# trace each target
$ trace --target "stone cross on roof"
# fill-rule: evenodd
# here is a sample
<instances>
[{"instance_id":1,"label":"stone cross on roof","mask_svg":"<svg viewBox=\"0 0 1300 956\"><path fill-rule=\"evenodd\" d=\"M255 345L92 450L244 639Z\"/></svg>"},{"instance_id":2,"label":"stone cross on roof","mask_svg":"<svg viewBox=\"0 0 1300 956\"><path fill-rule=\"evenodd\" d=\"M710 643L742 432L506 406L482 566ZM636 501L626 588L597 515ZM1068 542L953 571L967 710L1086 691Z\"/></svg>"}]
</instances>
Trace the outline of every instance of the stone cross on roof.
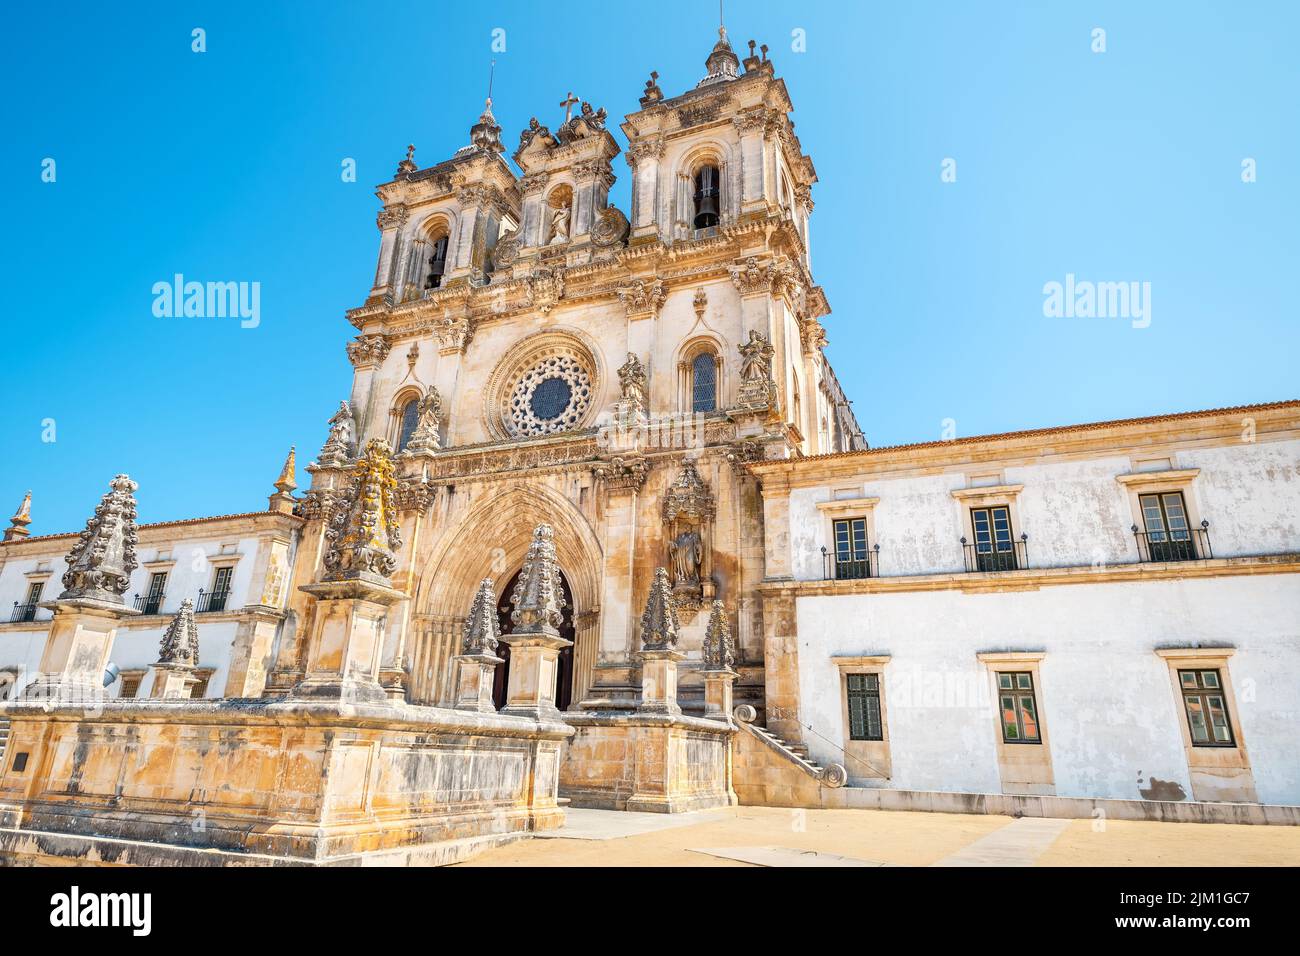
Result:
<instances>
[{"instance_id":1,"label":"stone cross on roof","mask_svg":"<svg viewBox=\"0 0 1300 956\"><path fill-rule=\"evenodd\" d=\"M578 104L579 99L575 97L570 90L567 95L565 100L558 104L564 107L566 111L565 116L565 124L568 124L571 118L572 106Z\"/></svg>"}]
</instances>

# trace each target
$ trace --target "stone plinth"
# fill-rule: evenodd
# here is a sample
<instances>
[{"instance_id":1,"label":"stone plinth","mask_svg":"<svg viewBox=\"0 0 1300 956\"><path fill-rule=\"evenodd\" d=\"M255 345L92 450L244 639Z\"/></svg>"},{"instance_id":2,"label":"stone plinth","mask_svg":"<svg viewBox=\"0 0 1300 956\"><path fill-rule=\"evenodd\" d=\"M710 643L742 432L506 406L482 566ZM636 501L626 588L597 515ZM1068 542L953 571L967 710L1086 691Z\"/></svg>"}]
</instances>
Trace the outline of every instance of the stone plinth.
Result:
<instances>
[{"instance_id":1,"label":"stone plinth","mask_svg":"<svg viewBox=\"0 0 1300 956\"><path fill-rule=\"evenodd\" d=\"M539 719L561 720L562 716L556 705L556 686L560 651L573 643L568 640L543 634L512 634L501 637L501 641L510 646L510 665L507 681L506 703L500 713Z\"/></svg>"},{"instance_id":2,"label":"stone plinth","mask_svg":"<svg viewBox=\"0 0 1300 956\"><path fill-rule=\"evenodd\" d=\"M194 667L182 664L157 663L151 667L152 685L149 695L150 699L171 700L190 699L192 690L197 681Z\"/></svg>"},{"instance_id":3,"label":"stone plinth","mask_svg":"<svg viewBox=\"0 0 1300 956\"><path fill-rule=\"evenodd\" d=\"M54 612L37 676L24 690L22 696L67 700L98 701L108 697L102 681L110 658L118 626L122 619L140 613L120 603L89 598L71 598L41 604Z\"/></svg>"},{"instance_id":4,"label":"stone plinth","mask_svg":"<svg viewBox=\"0 0 1300 956\"><path fill-rule=\"evenodd\" d=\"M490 654L463 654L454 658L457 669L457 690L456 709L485 713L495 713L496 709L493 700L493 686L496 668L504 661Z\"/></svg>"},{"instance_id":5,"label":"stone plinth","mask_svg":"<svg viewBox=\"0 0 1300 956\"><path fill-rule=\"evenodd\" d=\"M456 862L487 846L563 825L563 811L556 800L561 745L574 729L564 724L414 706L268 699L173 703L159 700L110 701L94 712L37 701L0 704L10 723L9 751L28 754L20 771L11 758L0 776L0 863L25 863L161 865L400 865Z\"/></svg>"},{"instance_id":6,"label":"stone plinth","mask_svg":"<svg viewBox=\"0 0 1300 956\"><path fill-rule=\"evenodd\" d=\"M643 650L637 656L641 663L642 676L641 687L641 700L638 706L638 713L674 716L682 714L677 699L677 665L686 655L674 650Z\"/></svg>"},{"instance_id":7,"label":"stone plinth","mask_svg":"<svg viewBox=\"0 0 1300 956\"><path fill-rule=\"evenodd\" d=\"M705 670L703 674L705 686L705 718L726 722L730 721L733 708L733 684L739 675L735 671L728 669Z\"/></svg>"},{"instance_id":8,"label":"stone plinth","mask_svg":"<svg viewBox=\"0 0 1300 956\"><path fill-rule=\"evenodd\" d=\"M339 699L362 702L380 702L388 699L379 679L384 629L389 606L406 597L404 593L388 585L357 579L304 585L299 589L317 598L310 631L305 675L292 691L293 697Z\"/></svg>"},{"instance_id":9,"label":"stone plinth","mask_svg":"<svg viewBox=\"0 0 1300 956\"><path fill-rule=\"evenodd\" d=\"M642 714L566 713L565 719L578 730L565 746L560 772L560 795L571 799L573 807L673 813L737 805L731 782L731 747L736 728L720 722L691 717Z\"/></svg>"}]
</instances>

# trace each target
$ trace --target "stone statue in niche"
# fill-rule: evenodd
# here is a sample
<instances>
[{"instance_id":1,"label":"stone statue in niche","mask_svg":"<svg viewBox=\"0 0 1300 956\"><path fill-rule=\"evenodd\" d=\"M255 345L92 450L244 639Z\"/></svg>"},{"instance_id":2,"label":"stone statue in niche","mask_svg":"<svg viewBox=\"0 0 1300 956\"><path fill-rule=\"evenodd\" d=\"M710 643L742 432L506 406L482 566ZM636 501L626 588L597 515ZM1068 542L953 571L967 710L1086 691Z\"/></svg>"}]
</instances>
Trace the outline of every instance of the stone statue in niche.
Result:
<instances>
[{"instance_id":1,"label":"stone statue in niche","mask_svg":"<svg viewBox=\"0 0 1300 956\"><path fill-rule=\"evenodd\" d=\"M570 219L570 209L568 205L561 205L555 208L550 225L551 237L548 244L553 245L566 243L569 239Z\"/></svg>"},{"instance_id":2,"label":"stone statue in niche","mask_svg":"<svg viewBox=\"0 0 1300 956\"><path fill-rule=\"evenodd\" d=\"M684 610L697 610L705 603L712 600L716 592L716 584L712 576L710 552L715 503L712 495L700 476L693 461L686 459L682 465L682 471L663 497L663 516L674 600Z\"/></svg>"},{"instance_id":3,"label":"stone statue in niche","mask_svg":"<svg viewBox=\"0 0 1300 956\"><path fill-rule=\"evenodd\" d=\"M743 406L774 406L776 401L776 388L772 378L772 368L774 348L763 334L756 330L750 330L748 342L737 347L741 353L740 386L738 392L739 403Z\"/></svg>"},{"instance_id":4,"label":"stone statue in niche","mask_svg":"<svg viewBox=\"0 0 1300 956\"><path fill-rule=\"evenodd\" d=\"M703 554L703 544L700 534L694 530L687 530L678 535L670 544L670 554L672 559L674 591L697 591L700 585L701 565Z\"/></svg>"},{"instance_id":5,"label":"stone statue in niche","mask_svg":"<svg viewBox=\"0 0 1300 956\"><path fill-rule=\"evenodd\" d=\"M645 409L647 398L647 375L643 365L634 353L628 353L626 362L618 371L623 402L640 409Z\"/></svg>"},{"instance_id":6,"label":"stone statue in niche","mask_svg":"<svg viewBox=\"0 0 1300 956\"><path fill-rule=\"evenodd\" d=\"M433 451L442 447L439 434L442 414L442 399L436 387L430 386L426 393L417 402L417 424L408 441L405 450L415 453Z\"/></svg>"}]
</instances>

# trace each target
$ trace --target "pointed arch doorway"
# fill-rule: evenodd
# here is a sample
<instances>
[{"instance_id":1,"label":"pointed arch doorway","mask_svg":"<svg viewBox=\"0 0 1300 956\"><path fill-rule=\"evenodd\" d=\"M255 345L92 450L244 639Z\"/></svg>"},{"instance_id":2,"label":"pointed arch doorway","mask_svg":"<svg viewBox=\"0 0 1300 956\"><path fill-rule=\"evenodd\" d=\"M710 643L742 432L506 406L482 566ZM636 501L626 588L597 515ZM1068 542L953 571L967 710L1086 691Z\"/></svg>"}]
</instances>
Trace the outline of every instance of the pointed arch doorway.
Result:
<instances>
[{"instance_id":1,"label":"pointed arch doorway","mask_svg":"<svg viewBox=\"0 0 1300 956\"><path fill-rule=\"evenodd\" d=\"M562 711L568 709L572 702L574 677L574 653L576 629L574 622L574 603L568 581L562 570L560 576L563 603L562 620L559 628L560 636L571 643L560 652L557 670L556 707ZM497 655L505 662L495 668L493 688L493 702L499 712L505 705L507 683L510 664L510 646L503 641L497 648ZM498 600L498 619L502 635L508 635L514 626L510 616L513 606L511 599L523 568L510 579Z\"/></svg>"}]
</instances>

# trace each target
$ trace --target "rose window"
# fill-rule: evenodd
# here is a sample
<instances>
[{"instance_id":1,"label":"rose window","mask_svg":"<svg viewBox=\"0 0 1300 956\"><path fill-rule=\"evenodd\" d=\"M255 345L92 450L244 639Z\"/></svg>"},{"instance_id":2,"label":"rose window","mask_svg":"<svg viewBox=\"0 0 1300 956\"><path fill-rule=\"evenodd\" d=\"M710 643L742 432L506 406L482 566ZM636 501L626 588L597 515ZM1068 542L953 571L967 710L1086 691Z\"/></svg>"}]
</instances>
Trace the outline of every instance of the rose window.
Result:
<instances>
[{"instance_id":1,"label":"rose window","mask_svg":"<svg viewBox=\"0 0 1300 956\"><path fill-rule=\"evenodd\" d=\"M546 358L523 374L510 393L507 416L512 432L520 436L544 435L578 428L593 396L591 378L586 368L572 356L560 355Z\"/></svg>"}]
</instances>

